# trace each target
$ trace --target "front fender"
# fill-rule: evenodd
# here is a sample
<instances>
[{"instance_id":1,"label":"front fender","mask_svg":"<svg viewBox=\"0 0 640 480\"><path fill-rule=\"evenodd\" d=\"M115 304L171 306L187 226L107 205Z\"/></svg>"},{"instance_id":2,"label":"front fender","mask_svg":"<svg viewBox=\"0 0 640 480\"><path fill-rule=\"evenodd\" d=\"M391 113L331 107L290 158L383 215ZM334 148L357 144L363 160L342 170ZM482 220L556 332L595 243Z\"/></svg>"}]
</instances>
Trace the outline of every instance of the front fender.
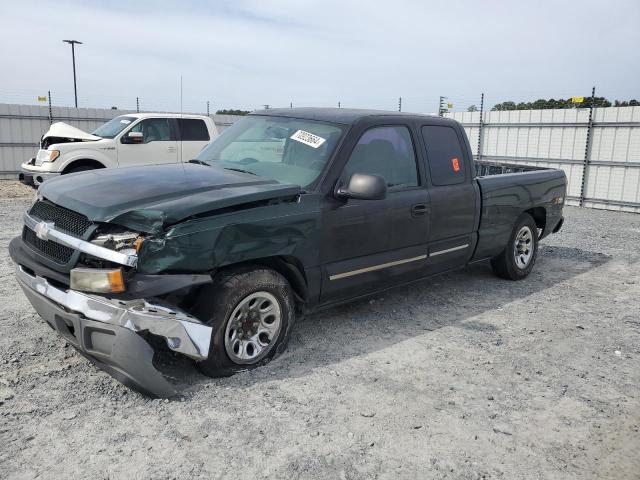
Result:
<instances>
[{"instance_id":1,"label":"front fender","mask_svg":"<svg viewBox=\"0 0 640 480\"><path fill-rule=\"evenodd\" d=\"M297 258L305 268L317 265L319 261L319 227L320 215L317 199L306 198L300 202L266 206L184 222L171 228L162 235L152 236L143 242L138 259L138 270L143 273L179 272L198 273L210 272L217 268L238 263L276 256L288 256Z\"/></svg>"},{"instance_id":2,"label":"front fender","mask_svg":"<svg viewBox=\"0 0 640 480\"><path fill-rule=\"evenodd\" d=\"M116 167L117 165L115 150L106 150L104 151L84 148L67 153L63 153L60 158L56 160L57 164L59 160L63 161L57 165L59 171L63 171L66 167L75 162L81 160L93 160L101 163L106 167Z\"/></svg>"}]
</instances>

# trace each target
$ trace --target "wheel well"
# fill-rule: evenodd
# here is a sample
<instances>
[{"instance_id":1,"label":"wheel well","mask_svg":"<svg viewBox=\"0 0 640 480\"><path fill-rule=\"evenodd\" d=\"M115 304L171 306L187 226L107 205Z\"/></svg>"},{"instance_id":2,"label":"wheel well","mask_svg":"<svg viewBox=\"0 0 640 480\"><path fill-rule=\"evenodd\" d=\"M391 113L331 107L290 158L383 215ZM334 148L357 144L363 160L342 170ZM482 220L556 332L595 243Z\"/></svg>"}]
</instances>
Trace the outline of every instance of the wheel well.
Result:
<instances>
[{"instance_id":1,"label":"wheel well","mask_svg":"<svg viewBox=\"0 0 640 480\"><path fill-rule=\"evenodd\" d=\"M543 235L546 224L546 217L547 219L546 210L544 207L536 207L525 211L524 213L527 213L532 216L535 222L537 227L543 230Z\"/></svg>"},{"instance_id":2,"label":"wheel well","mask_svg":"<svg viewBox=\"0 0 640 480\"><path fill-rule=\"evenodd\" d=\"M299 305L307 302L308 294L307 281L304 273L304 269L300 261L294 257L284 256L276 256L272 257L267 257L237 264L229 265L216 270L215 275L225 272L231 269L246 269L258 266L264 266L272 269L284 276L291 286L293 290Z\"/></svg>"},{"instance_id":3,"label":"wheel well","mask_svg":"<svg viewBox=\"0 0 640 480\"><path fill-rule=\"evenodd\" d=\"M76 160L67 165L61 173L62 174L66 174L71 170L78 167L88 167L96 169L105 168L105 166L100 162L96 160L88 159L79 159L81 160Z\"/></svg>"}]
</instances>

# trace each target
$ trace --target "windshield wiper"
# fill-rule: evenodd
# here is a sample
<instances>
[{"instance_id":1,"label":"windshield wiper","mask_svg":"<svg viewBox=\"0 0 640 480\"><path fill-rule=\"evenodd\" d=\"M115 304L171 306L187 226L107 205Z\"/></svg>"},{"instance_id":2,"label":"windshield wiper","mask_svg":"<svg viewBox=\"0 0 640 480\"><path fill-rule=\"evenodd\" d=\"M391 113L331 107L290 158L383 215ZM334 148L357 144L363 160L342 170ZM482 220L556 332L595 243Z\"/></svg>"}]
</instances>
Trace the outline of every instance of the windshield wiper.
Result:
<instances>
[{"instance_id":1,"label":"windshield wiper","mask_svg":"<svg viewBox=\"0 0 640 480\"><path fill-rule=\"evenodd\" d=\"M222 167L227 170L235 171L243 173L246 173L256 176L258 175L254 173L243 169L230 167Z\"/></svg>"},{"instance_id":2,"label":"windshield wiper","mask_svg":"<svg viewBox=\"0 0 640 480\"><path fill-rule=\"evenodd\" d=\"M196 159L189 159L187 163L199 164L200 165L211 166L211 165L203 161Z\"/></svg>"}]
</instances>

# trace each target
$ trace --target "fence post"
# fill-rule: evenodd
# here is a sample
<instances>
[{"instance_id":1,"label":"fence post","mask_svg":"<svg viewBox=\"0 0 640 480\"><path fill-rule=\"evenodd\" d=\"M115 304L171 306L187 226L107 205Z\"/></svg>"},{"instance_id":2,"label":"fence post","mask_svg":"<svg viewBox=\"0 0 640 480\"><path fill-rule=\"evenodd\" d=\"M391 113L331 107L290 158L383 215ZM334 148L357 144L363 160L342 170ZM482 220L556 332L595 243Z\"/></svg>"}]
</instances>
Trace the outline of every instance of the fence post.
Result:
<instances>
[{"instance_id":1,"label":"fence post","mask_svg":"<svg viewBox=\"0 0 640 480\"><path fill-rule=\"evenodd\" d=\"M442 96L440 96L439 99L439 109L438 114L441 118L444 114L444 101L446 97Z\"/></svg>"},{"instance_id":2,"label":"fence post","mask_svg":"<svg viewBox=\"0 0 640 480\"><path fill-rule=\"evenodd\" d=\"M48 91L48 100L49 114L49 118L50 126L53 122L52 107L51 92L52 91Z\"/></svg>"},{"instance_id":3,"label":"fence post","mask_svg":"<svg viewBox=\"0 0 640 480\"><path fill-rule=\"evenodd\" d=\"M139 97L136 97L136 110L139 114Z\"/></svg>"},{"instance_id":4,"label":"fence post","mask_svg":"<svg viewBox=\"0 0 640 480\"><path fill-rule=\"evenodd\" d=\"M402 110L402 97L399 97L398 104L398 111L401 112Z\"/></svg>"},{"instance_id":5,"label":"fence post","mask_svg":"<svg viewBox=\"0 0 640 480\"><path fill-rule=\"evenodd\" d=\"M591 101L589 109L589 116L587 128L586 143L583 164L583 170L579 205L584 206L590 162L593 131L593 118L595 98L595 85L592 89Z\"/></svg>"},{"instance_id":6,"label":"fence post","mask_svg":"<svg viewBox=\"0 0 640 480\"><path fill-rule=\"evenodd\" d=\"M481 94L480 111L479 124L478 141L478 145L477 160L481 160L482 156L482 151L483 129L483 124L484 126L483 117L484 95L484 93Z\"/></svg>"}]
</instances>

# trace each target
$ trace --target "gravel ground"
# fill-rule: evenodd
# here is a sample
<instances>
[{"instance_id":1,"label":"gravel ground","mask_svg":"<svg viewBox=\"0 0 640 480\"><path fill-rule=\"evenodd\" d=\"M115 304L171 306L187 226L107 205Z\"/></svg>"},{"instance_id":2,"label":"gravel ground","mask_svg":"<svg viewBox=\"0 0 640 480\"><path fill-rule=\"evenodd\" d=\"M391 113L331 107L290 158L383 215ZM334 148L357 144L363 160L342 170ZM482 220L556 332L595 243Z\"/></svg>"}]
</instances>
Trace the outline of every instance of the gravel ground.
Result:
<instances>
[{"instance_id":1,"label":"gravel ground","mask_svg":"<svg viewBox=\"0 0 640 480\"><path fill-rule=\"evenodd\" d=\"M297 325L287 352L266 367L225 379L207 379L185 364L186 392L178 401L151 400L130 391L83 359L35 315L14 280L12 264L6 253L0 261L0 446L0 475L9 478L350 478L479 478L530 479L640 478L640 250L640 215L568 207L564 231L543 241L538 263L529 279L515 283L495 278L487 265L478 265L352 304L308 316ZM8 241L20 232L21 216L34 194L12 182L0 182L0 247L5 253Z\"/></svg>"}]
</instances>

